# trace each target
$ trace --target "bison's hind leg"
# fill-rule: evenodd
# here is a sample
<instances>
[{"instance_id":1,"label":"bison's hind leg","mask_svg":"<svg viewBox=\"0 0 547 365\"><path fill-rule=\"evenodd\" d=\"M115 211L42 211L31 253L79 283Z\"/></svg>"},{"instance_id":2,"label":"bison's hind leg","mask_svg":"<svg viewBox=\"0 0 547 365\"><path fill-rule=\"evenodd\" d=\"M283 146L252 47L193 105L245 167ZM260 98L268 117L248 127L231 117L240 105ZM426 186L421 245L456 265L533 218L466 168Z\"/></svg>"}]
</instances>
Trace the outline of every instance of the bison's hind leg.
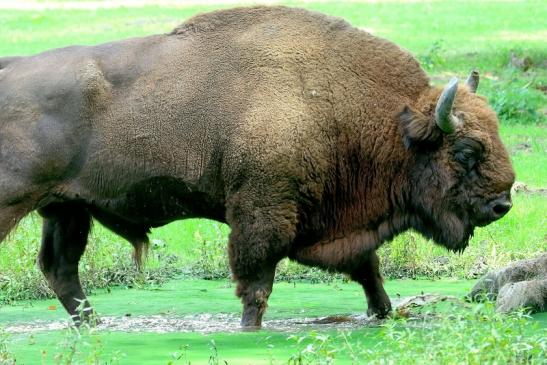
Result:
<instances>
[{"instance_id":1,"label":"bison's hind leg","mask_svg":"<svg viewBox=\"0 0 547 365\"><path fill-rule=\"evenodd\" d=\"M50 286L77 325L83 320L89 320L95 317L92 309L81 287L78 270L78 263L85 249L91 225L91 217L84 204L66 202L68 203L52 203L38 210L43 217L42 244L38 259L39 266L47 279Z\"/></svg>"}]
</instances>

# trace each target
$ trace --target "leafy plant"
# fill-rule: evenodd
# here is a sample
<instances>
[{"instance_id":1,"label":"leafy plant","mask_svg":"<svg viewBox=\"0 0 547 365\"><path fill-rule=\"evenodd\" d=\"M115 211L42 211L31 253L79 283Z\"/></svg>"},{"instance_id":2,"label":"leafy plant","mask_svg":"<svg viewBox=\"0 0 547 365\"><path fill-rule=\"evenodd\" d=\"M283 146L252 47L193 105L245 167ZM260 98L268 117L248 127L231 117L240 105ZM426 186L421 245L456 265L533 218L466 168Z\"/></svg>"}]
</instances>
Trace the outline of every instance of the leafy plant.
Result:
<instances>
[{"instance_id":1,"label":"leafy plant","mask_svg":"<svg viewBox=\"0 0 547 365\"><path fill-rule=\"evenodd\" d=\"M541 93L531 87L533 80L523 85L523 81L513 76L509 81L504 81L496 82L492 87L489 94L489 99L493 108L497 113L502 123L511 123L536 124L545 122L545 115L539 111L544 102L545 98Z\"/></svg>"},{"instance_id":2,"label":"leafy plant","mask_svg":"<svg viewBox=\"0 0 547 365\"><path fill-rule=\"evenodd\" d=\"M79 364L92 365L103 364L107 365L119 364L125 356L121 351L115 351L107 354L104 350L104 344L101 338L96 332L95 327L86 323L82 323L79 327L69 326L65 332L64 339L57 345L57 351L53 356L53 360L55 364L64 365ZM47 357L47 353L43 351L44 361Z\"/></svg>"},{"instance_id":3,"label":"leafy plant","mask_svg":"<svg viewBox=\"0 0 547 365\"><path fill-rule=\"evenodd\" d=\"M404 320L388 320L380 336L386 344L382 346L377 346L374 351L364 349L361 354L366 363L373 364L419 363L438 364L541 364L545 359L544 355L547 348L546 331L531 323L528 317L522 312L506 315L496 313L493 303L487 303L468 308L452 304L442 315L433 308L424 318L414 323Z\"/></svg>"},{"instance_id":4,"label":"leafy plant","mask_svg":"<svg viewBox=\"0 0 547 365\"><path fill-rule=\"evenodd\" d=\"M444 65L446 62L444 55L446 51L443 40L436 40L427 51L424 55L418 57L421 62L422 66L426 69L430 70Z\"/></svg>"},{"instance_id":5,"label":"leafy plant","mask_svg":"<svg viewBox=\"0 0 547 365\"><path fill-rule=\"evenodd\" d=\"M304 346L295 354L291 355L287 362L290 365L329 365L334 364L336 354L339 350L332 343L331 336L313 331L308 334L303 336L291 336L287 338L289 340L295 341L298 346Z\"/></svg>"},{"instance_id":6,"label":"leafy plant","mask_svg":"<svg viewBox=\"0 0 547 365\"><path fill-rule=\"evenodd\" d=\"M452 304L443 307L429 306L413 314L416 319L394 318L385 321L379 333L366 332L358 338L350 332L340 331L336 337L314 332L300 336L291 336L287 339L296 341L298 350L288 358L288 364L334 364L335 355L343 356L354 364L392 365L399 364L430 364L434 365L457 364L544 364L546 359L547 345L547 329L541 328L522 312L505 315L496 312L493 304L488 302L480 305Z\"/></svg>"},{"instance_id":7,"label":"leafy plant","mask_svg":"<svg viewBox=\"0 0 547 365\"><path fill-rule=\"evenodd\" d=\"M204 239L198 229L194 233L194 238L198 243L196 248L197 256L197 260L193 263L190 264L189 271L192 275L205 279L210 279L229 278L231 274L230 272L226 250L226 243L221 231L219 223L213 223L217 233L215 239L211 240Z\"/></svg>"},{"instance_id":8,"label":"leafy plant","mask_svg":"<svg viewBox=\"0 0 547 365\"><path fill-rule=\"evenodd\" d=\"M12 354L8 348L9 339L9 335L1 328L0 329L0 364L5 365L14 365L16 364L16 360L14 355Z\"/></svg>"}]
</instances>

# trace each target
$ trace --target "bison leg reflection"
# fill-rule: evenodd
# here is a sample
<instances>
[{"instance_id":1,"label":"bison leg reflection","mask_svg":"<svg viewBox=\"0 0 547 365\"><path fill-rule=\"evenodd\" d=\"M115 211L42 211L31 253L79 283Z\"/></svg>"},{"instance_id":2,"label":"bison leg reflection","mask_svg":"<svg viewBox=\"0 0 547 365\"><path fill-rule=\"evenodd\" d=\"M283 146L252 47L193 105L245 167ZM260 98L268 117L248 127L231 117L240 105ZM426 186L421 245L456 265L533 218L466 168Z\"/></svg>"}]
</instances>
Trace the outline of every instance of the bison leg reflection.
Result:
<instances>
[{"instance_id":1,"label":"bison leg reflection","mask_svg":"<svg viewBox=\"0 0 547 365\"><path fill-rule=\"evenodd\" d=\"M376 252L371 252L367 260L363 261L361 265L355 270L350 273L352 280L356 281L362 285L364 289L368 304L367 315L371 316L375 315L379 318L384 318L391 310L391 304L388 296L383 287L383 281L379 269L379 260Z\"/></svg>"},{"instance_id":2,"label":"bison leg reflection","mask_svg":"<svg viewBox=\"0 0 547 365\"><path fill-rule=\"evenodd\" d=\"M39 210L44 219L43 223L42 242L38 260L41 269L48 281L50 286L77 325L83 320L90 320L92 309L83 292L79 278L78 269L79 260L85 249L92 219L85 207L74 203L58 203L49 205Z\"/></svg>"}]
</instances>

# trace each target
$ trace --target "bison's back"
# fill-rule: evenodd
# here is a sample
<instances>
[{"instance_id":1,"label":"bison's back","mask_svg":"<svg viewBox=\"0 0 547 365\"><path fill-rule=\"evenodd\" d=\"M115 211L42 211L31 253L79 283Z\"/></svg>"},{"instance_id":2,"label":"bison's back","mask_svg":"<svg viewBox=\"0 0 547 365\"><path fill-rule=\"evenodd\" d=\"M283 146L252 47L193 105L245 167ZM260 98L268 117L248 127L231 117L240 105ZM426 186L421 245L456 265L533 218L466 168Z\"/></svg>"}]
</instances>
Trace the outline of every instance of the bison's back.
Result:
<instances>
[{"instance_id":1,"label":"bison's back","mask_svg":"<svg viewBox=\"0 0 547 365\"><path fill-rule=\"evenodd\" d=\"M201 191L222 200L233 185L240 186L242 179L305 180L310 168L326 174L337 144L334 136L346 127L361 129L368 123L376 123L392 113L393 107L417 96L427 84L427 79L413 58L393 44L352 27L342 20L304 10L281 7L254 7L219 11L192 18L167 35L123 41L91 48L90 75L87 101L95 135L89 148L92 152L77 182L89 185L84 188L109 200L124 194L138 182L164 176L175 177L193 191ZM273 176L263 176L266 170Z\"/></svg>"}]
</instances>

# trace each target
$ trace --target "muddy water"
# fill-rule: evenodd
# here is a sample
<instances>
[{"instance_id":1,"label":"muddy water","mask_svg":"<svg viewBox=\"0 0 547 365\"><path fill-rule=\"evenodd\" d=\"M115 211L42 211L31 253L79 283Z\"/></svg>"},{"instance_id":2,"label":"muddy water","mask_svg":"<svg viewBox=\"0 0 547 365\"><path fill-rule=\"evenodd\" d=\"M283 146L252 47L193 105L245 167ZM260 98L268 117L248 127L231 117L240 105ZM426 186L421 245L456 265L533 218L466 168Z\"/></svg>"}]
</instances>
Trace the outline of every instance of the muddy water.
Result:
<instances>
[{"instance_id":1,"label":"muddy water","mask_svg":"<svg viewBox=\"0 0 547 365\"><path fill-rule=\"evenodd\" d=\"M184 332L210 333L215 332L241 332L242 330L239 324L240 318L238 314L203 314L183 316L163 315L130 316L116 317L100 317L100 323L95 327L95 331L149 332L157 333ZM347 316L335 316L308 318L296 318L269 320L263 322L263 329L272 331L291 332L302 330L323 329L354 329L379 326L383 321L364 315L349 315ZM4 329L9 333L30 333L35 332L68 329L73 323L68 321L34 321L9 325ZM406 298L398 302L394 309L398 313L408 313L413 308L441 301L456 300L452 297L425 294L420 296Z\"/></svg>"},{"instance_id":2,"label":"muddy water","mask_svg":"<svg viewBox=\"0 0 547 365\"><path fill-rule=\"evenodd\" d=\"M194 332L201 333L224 332L241 332L239 315L231 314L206 314L178 317L170 315L157 315L122 317L101 317L101 323L96 326L95 330L100 331L147 332L159 333L178 332ZM335 316L311 318L298 318L263 321L263 329L275 331L288 332L298 330L304 330L326 328L344 328L348 329L379 325L380 321L374 318L354 315L350 316ZM30 333L34 332L67 329L72 323L68 321L34 321L16 324L5 327L5 331L9 333Z\"/></svg>"}]
</instances>

